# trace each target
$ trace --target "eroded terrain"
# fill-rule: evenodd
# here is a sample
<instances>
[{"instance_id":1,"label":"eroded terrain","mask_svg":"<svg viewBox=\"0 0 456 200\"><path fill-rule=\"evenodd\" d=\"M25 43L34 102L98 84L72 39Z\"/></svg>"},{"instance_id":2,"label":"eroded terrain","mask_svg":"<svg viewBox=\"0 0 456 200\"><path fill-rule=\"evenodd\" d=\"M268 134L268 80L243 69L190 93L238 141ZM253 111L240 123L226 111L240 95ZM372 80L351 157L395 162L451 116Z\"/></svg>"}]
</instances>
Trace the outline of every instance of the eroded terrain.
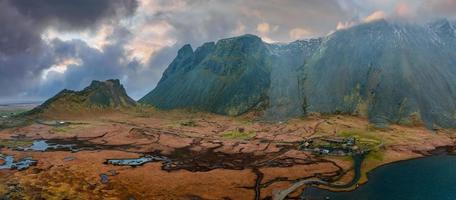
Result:
<instances>
[{"instance_id":1,"label":"eroded terrain","mask_svg":"<svg viewBox=\"0 0 456 200\"><path fill-rule=\"evenodd\" d=\"M0 169L0 196L9 199L227 199L267 199L298 198L307 183L329 183L320 185L337 191L351 189L366 181L365 173L382 164L426 155L437 147L454 145L452 130L436 130L432 132L421 126L412 127L393 125L386 129L378 129L371 126L367 120L352 116L327 116L313 115L304 119L294 119L286 122L274 123L265 122L251 115L233 118L209 114L179 111L166 112L151 110L139 110L137 111L121 111L102 114L81 114L76 117L63 114L42 117L39 121L34 121L25 126L0 130L0 166L6 166L7 157L17 162L26 159L34 160L30 165L22 168ZM361 164L360 177L352 184L353 179L357 177L352 155L341 156L321 154L301 149L303 142L322 137L354 137L369 141L377 141L380 145L365 154Z\"/></svg>"}]
</instances>

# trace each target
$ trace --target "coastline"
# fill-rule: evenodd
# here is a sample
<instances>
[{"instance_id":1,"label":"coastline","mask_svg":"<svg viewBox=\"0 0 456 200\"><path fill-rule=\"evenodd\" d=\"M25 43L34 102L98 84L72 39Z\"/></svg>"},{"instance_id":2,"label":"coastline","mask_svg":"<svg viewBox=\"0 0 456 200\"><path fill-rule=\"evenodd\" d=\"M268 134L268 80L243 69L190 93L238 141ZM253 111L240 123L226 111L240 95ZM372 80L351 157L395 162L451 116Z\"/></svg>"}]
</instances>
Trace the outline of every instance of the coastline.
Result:
<instances>
[{"instance_id":1,"label":"coastline","mask_svg":"<svg viewBox=\"0 0 456 200\"><path fill-rule=\"evenodd\" d=\"M386 163L379 165L370 170L365 172L361 172L361 174L365 174L366 178L366 179L361 181L361 179L356 183L350 187L344 188L337 188L325 185L318 185L315 187L322 189L333 192L350 192L355 190L361 187L369 182L368 178L371 173L376 170L380 168L388 166L397 164L402 162L406 162L425 158L434 156L447 155L456 156L456 154L455 150L456 146L454 145L447 145L445 146L440 146L426 152L428 154L421 154L421 156L408 158L400 160L398 160ZM303 193L305 189L306 188L304 188Z\"/></svg>"}]
</instances>

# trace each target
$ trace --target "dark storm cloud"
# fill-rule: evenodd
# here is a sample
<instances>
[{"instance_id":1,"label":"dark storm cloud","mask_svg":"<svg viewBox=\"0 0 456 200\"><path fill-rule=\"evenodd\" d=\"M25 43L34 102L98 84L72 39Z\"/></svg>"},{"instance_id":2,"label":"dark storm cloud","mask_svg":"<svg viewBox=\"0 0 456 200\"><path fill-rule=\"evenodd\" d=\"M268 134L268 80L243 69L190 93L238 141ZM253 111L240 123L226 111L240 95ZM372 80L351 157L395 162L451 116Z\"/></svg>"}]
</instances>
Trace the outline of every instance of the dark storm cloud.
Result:
<instances>
[{"instance_id":1,"label":"dark storm cloud","mask_svg":"<svg viewBox=\"0 0 456 200\"><path fill-rule=\"evenodd\" d=\"M58 26L65 29L84 29L99 24L101 21L110 20L114 21L121 17L132 15L135 11L138 5L138 3L134 0L79 0L75 1L53 0L11 0L10 4L17 9L19 13L33 20L36 24L43 25L51 25Z\"/></svg>"},{"instance_id":2,"label":"dark storm cloud","mask_svg":"<svg viewBox=\"0 0 456 200\"><path fill-rule=\"evenodd\" d=\"M35 96L51 96L64 88L68 89L77 90L84 88L93 80L120 79L132 96L138 98L150 89L150 81L158 77L151 76L153 68L145 68L138 60L129 58L127 52L124 47L132 36L131 32L124 28L118 27L109 38L114 42L105 46L101 50L90 46L85 42L80 40L63 41L55 38L50 45L55 57L62 59L76 59L82 62L69 66L65 73L50 72L47 77L47 80L33 89Z\"/></svg>"},{"instance_id":3,"label":"dark storm cloud","mask_svg":"<svg viewBox=\"0 0 456 200\"><path fill-rule=\"evenodd\" d=\"M42 29L36 26L35 25L32 20L22 15L15 9L10 5L8 1L0 0L0 24L3 26L0 30L0 55L3 54L9 55L11 54L29 52L35 50L35 48L40 45L41 42L40 33Z\"/></svg>"},{"instance_id":4,"label":"dark storm cloud","mask_svg":"<svg viewBox=\"0 0 456 200\"><path fill-rule=\"evenodd\" d=\"M57 28L65 30L86 29L91 28L104 21L114 21L125 16L132 15L138 6L136 0L85 0L73 1L51 0L35 0L31 1L25 0L0 0L0 24L2 24L0 31L0 53L7 54L11 54L19 52L30 51L41 44L41 34L44 28L51 26Z\"/></svg>"},{"instance_id":5,"label":"dark storm cloud","mask_svg":"<svg viewBox=\"0 0 456 200\"><path fill-rule=\"evenodd\" d=\"M6 1L0 1L0 23L2 27L0 30L0 86L1 90L0 97L7 97L13 94L23 93L32 82L29 80L34 80L36 75L40 73L41 70L47 67L51 64L53 59L51 53L44 43L42 43L39 32L42 30L35 26L29 18L23 16Z\"/></svg>"},{"instance_id":6,"label":"dark storm cloud","mask_svg":"<svg viewBox=\"0 0 456 200\"><path fill-rule=\"evenodd\" d=\"M54 39L49 46L54 51L54 57L58 58L62 60L69 59L75 59L82 62L69 66L65 73L55 73L48 74L46 82L35 90L37 96L48 96L54 94L63 88L72 89L80 89L88 85L93 80L102 80L115 78L118 79L123 79L125 74L126 75L135 70L138 64L133 60L128 59L123 47L125 43L124 38L129 36L130 33L124 32L127 30L116 30L114 35L120 38L113 38L118 42L105 46L102 52L98 49L91 47L85 42L80 40L62 41L58 39Z\"/></svg>"},{"instance_id":7,"label":"dark storm cloud","mask_svg":"<svg viewBox=\"0 0 456 200\"><path fill-rule=\"evenodd\" d=\"M0 87L2 90L0 94L0 98L15 98L12 96L26 96L30 94L29 87L38 85L39 80L42 70L50 67L56 61L61 59L54 54L52 47L42 40L42 34L45 29L51 27L63 31L86 30L95 29L100 23L113 23L123 17L133 15L138 3L134 0L88 0L72 1L50 0L34 0L30 1L22 0L0 0L0 23L2 27L0 30Z\"/></svg>"},{"instance_id":8,"label":"dark storm cloud","mask_svg":"<svg viewBox=\"0 0 456 200\"><path fill-rule=\"evenodd\" d=\"M7 56L0 56L0 86L1 90L0 97L8 97L12 95L27 95L26 91L30 88L31 85L37 84L36 80L42 70L53 64L54 58L52 54L48 48L44 46L35 47L36 51L40 51L39 53L35 52L22 52Z\"/></svg>"}]
</instances>

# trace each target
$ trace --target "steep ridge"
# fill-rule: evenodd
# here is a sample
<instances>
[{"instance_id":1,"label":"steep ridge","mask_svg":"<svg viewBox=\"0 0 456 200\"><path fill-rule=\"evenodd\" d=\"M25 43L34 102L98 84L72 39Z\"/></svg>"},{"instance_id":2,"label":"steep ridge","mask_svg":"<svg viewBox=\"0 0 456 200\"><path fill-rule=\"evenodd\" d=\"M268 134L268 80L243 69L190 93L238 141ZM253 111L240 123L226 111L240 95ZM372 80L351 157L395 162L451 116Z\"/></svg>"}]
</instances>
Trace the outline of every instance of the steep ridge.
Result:
<instances>
[{"instance_id":1,"label":"steep ridge","mask_svg":"<svg viewBox=\"0 0 456 200\"><path fill-rule=\"evenodd\" d=\"M164 109L189 107L222 114L237 115L247 111L267 100L266 94L270 83L270 59L267 57L268 51L267 45L263 43L259 37L251 35L221 40L216 43L212 42L205 44L193 51L190 45L186 45L180 49L176 58L164 73L162 78L155 89L140 100L138 102L150 104Z\"/></svg>"},{"instance_id":2,"label":"steep ridge","mask_svg":"<svg viewBox=\"0 0 456 200\"><path fill-rule=\"evenodd\" d=\"M316 49L320 40L304 41L299 41L289 44L266 44L259 37L252 35L244 35L238 37L223 39L216 43L210 42L205 44L193 51L190 45L186 45L180 49L177 56L164 73L156 88L138 102L153 105L163 109L180 108L193 108L222 114L237 115L244 113L252 109L265 109L271 102L274 106L273 110L280 109L285 113L290 112L288 101L297 101L291 98L275 99L269 103L268 92L281 97L280 88L270 87L273 80L273 85L283 85L288 79L286 75L295 73L298 66L302 65L305 57L312 54L305 52L310 48ZM291 95L291 91L298 93L296 81L287 94ZM285 67L282 71L279 67Z\"/></svg>"}]
</instances>

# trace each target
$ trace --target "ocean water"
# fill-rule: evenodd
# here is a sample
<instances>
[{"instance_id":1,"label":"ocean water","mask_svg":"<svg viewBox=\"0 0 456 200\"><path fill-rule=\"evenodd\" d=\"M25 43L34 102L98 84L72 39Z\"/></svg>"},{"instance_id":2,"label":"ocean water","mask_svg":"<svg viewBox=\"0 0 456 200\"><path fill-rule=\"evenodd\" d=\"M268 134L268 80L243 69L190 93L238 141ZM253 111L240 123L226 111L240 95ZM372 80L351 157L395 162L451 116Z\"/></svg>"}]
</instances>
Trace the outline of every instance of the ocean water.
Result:
<instances>
[{"instance_id":1,"label":"ocean water","mask_svg":"<svg viewBox=\"0 0 456 200\"><path fill-rule=\"evenodd\" d=\"M351 192L333 192L313 187L308 187L302 195L303 199L319 200L323 199L340 200L435 200L456 200L456 156L448 155L439 155L393 163L377 168L368 174L368 183Z\"/></svg>"}]
</instances>

